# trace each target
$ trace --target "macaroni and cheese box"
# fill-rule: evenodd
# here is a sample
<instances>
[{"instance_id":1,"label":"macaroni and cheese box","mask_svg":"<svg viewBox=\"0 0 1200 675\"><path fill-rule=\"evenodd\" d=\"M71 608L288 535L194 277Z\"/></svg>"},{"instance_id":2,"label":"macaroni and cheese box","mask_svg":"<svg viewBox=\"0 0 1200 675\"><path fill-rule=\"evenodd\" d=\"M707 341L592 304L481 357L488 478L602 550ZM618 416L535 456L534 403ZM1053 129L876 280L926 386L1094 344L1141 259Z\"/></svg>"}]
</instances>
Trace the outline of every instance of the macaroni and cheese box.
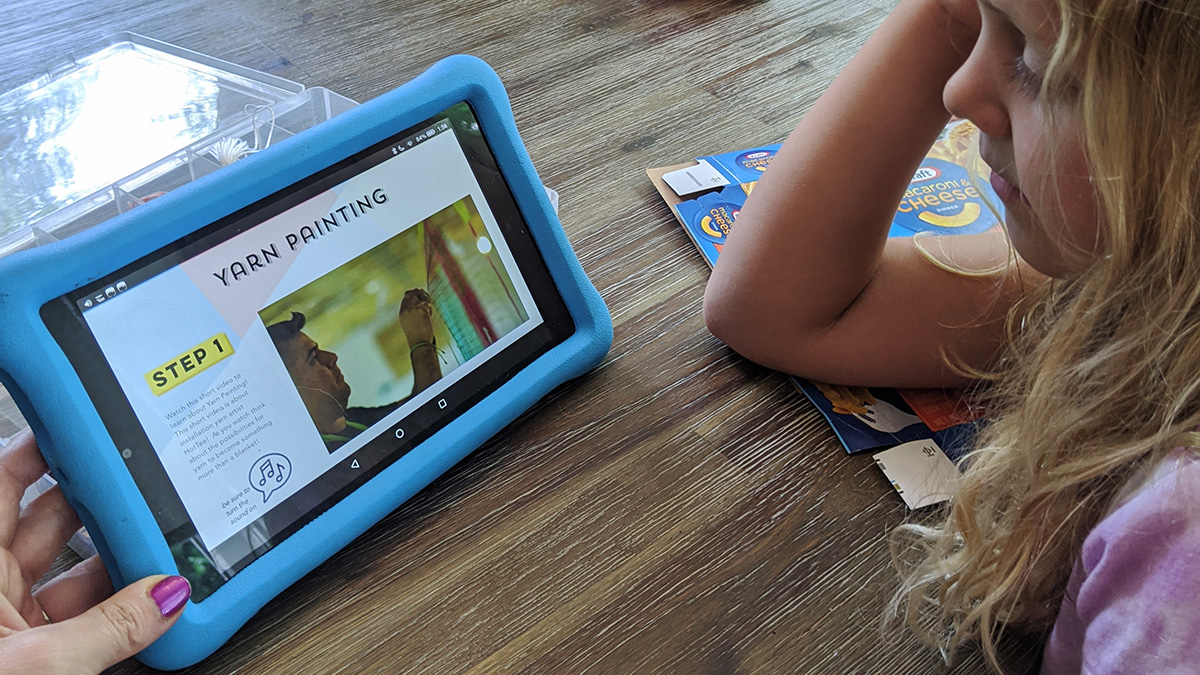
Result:
<instances>
[{"instance_id":1,"label":"macaroni and cheese box","mask_svg":"<svg viewBox=\"0 0 1200 675\"><path fill-rule=\"evenodd\" d=\"M977 129L967 120L954 120L945 127L915 173L899 204L889 233L891 237L909 237L922 232L947 235L983 232L999 224L1003 217L1003 207L988 182L989 169L979 156ZM780 146L776 144L740 151L700 157L688 165L647 170L658 189L709 265L713 265L736 218L758 179L766 169Z\"/></svg>"}]
</instances>

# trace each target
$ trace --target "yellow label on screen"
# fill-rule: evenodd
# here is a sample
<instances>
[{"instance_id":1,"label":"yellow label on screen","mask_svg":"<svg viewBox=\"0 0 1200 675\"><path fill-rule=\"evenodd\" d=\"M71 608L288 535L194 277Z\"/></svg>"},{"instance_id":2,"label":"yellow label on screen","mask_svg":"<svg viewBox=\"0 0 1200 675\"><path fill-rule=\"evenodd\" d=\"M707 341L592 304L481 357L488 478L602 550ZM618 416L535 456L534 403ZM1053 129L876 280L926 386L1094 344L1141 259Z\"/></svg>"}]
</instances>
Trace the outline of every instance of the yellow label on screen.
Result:
<instances>
[{"instance_id":1,"label":"yellow label on screen","mask_svg":"<svg viewBox=\"0 0 1200 675\"><path fill-rule=\"evenodd\" d=\"M227 337L223 332L210 338L148 373L144 376L154 394L161 395L202 372L218 362L231 355L234 351Z\"/></svg>"}]
</instances>

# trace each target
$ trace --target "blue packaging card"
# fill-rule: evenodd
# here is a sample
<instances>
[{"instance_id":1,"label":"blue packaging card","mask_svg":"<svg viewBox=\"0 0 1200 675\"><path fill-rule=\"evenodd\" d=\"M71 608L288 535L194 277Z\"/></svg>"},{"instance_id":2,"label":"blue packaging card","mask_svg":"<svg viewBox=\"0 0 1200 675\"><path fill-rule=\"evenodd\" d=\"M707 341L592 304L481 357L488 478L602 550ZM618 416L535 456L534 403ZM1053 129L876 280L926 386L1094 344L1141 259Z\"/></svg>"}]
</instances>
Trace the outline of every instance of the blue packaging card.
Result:
<instances>
[{"instance_id":1,"label":"blue packaging card","mask_svg":"<svg viewBox=\"0 0 1200 675\"><path fill-rule=\"evenodd\" d=\"M740 185L730 185L718 192L707 193L696 199L680 203L676 207L679 216L685 225L685 229L710 266L714 265L731 228L745 202L746 193Z\"/></svg>"},{"instance_id":2,"label":"blue packaging card","mask_svg":"<svg viewBox=\"0 0 1200 675\"><path fill-rule=\"evenodd\" d=\"M750 149L702 157L697 160L706 160L733 183L752 183L757 181L769 165L771 160L782 144L774 144Z\"/></svg>"}]
</instances>

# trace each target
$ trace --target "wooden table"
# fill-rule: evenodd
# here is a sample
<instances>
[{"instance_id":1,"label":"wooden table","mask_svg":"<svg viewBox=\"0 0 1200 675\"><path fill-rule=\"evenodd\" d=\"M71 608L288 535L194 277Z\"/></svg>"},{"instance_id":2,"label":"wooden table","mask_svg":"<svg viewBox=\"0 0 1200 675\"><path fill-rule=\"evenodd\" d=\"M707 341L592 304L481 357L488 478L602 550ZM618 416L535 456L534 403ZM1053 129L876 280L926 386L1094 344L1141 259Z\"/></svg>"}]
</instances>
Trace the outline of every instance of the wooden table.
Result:
<instances>
[{"instance_id":1,"label":"wooden table","mask_svg":"<svg viewBox=\"0 0 1200 675\"><path fill-rule=\"evenodd\" d=\"M847 457L817 411L778 375L741 359L706 332L700 310L708 270L647 180L643 169L782 139L895 3L891 0L699 1L532 0L299 2L294 0L59 1L9 0L0 11L0 87L18 86L70 52L81 54L106 35L126 29L365 101L406 81L443 56L468 51L492 63L509 89L517 122L544 183L562 192L561 221L585 268L613 312L616 342L602 367L553 393L500 435L261 611L225 647L188 673L462 672L615 673L924 673L941 671L940 659L905 635L885 644L878 623L884 603L897 584L884 537L907 516L903 505L868 456ZM969 653L955 672L983 672L980 654ZM1013 664L1029 663L1037 646L1011 649ZM146 671L132 660L114 669L121 674Z\"/></svg>"}]
</instances>

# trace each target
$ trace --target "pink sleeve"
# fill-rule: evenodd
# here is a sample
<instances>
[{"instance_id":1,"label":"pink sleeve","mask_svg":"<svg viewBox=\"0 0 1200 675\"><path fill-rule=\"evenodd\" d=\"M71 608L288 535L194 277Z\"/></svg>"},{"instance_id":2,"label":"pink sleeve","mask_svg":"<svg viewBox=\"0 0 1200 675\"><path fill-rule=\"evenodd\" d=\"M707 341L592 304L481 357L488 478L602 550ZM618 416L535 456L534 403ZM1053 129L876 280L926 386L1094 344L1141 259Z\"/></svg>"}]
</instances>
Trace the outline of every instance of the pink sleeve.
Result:
<instances>
[{"instance_id":1,"label":"pink sleeve","mask_svg":"<svg viewBox=\"0 0 1200 675\"><path fill-rule=\"evenodd\" d=\"M1088 673L1100 674L1133 673L1200 673L1200 462L1172 457L1142 491L1105 518L1086 538L1079 560L1071 576L1060 613L1046 647L1043 674Z\"/></svg>"}]
</instances>

